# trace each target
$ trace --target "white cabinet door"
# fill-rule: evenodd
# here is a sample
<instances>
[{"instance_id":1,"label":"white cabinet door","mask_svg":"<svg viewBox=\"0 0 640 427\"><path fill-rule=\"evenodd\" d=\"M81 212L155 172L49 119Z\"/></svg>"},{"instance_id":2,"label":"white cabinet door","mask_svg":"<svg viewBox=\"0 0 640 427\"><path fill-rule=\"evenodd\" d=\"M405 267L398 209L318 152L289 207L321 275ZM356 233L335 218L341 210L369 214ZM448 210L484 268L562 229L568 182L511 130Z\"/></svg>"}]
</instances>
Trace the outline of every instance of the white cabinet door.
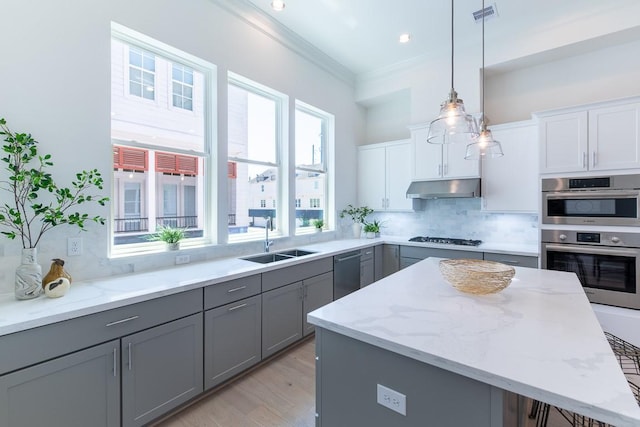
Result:
<instances>
[{"instance_id":1,"label":"white cabinet door","mask_svg":"<svg viewBox=\"0 0 640 427\"><path fill-rule=\"evenodd\" d=\"M640 103L630 104L589 110L589 170L604 170L636 168L640 167Z\"/></svg>"},{"instance_id":2,"label":"white cabinet door","mask_svg":"<svg viewBox=\"0 0 640 427\"><path fill-rule=\"evenodd\" d=\"M561 114L541 118L539 124L540 152L540 173L577 172L587 170L588 145L587 129L587 111Z\"/></svg>"},{"instance_id":3,"label":"white cabinet door","mask_svg":"<svg viewBox=\"0 0 640 427\"><path fill-rule=\"evenodd\" d=\"M358 197L360 206L368 206L377 211L388 210L412 210L412 200L406 198L406 193L411 181L411 170L409 166L411 158L411 143L407 140L403 140L360 147L358 154Z\"/></svg>"},{"instance_id":4,"label":"white cabinet door","mask_svg":"<svg viewBox=\"0 0 640 427\"><path fill-rule=\"evenodd\" d=\"M500 142L505 156L498 158L489 158L483 159L482 175L482 210L506 212L538 212L538 198L539 194L538 177L538 164L537 160L538 152L538 126L531 121L495 126L491 128L494 139Z\"/></svg>"},{"instance_id":5,"label":"white cabinet door","mask_svg":"<svg viewBox=\"0 0 640 427\"><path fill-rule=\"evenodd\" d=\"M437 179L442 177L442 145L438 144L431 144L427 142L428 127L412 129L412 141L414 157L413 158L413 179L418 180Z\"/></svg>"},{"instance_id":6,"label":"white cabinet door","mask_svg":"<svg viewBox=\"0 0 640 427\"><path fill-rule=\"evenodd\" d=\"M368 206L376 210L381 210L385 208L386 186L385 172L386 164L386 160L385 147L376 146L371 148L363 147L359 148L358 169L358 180L359 206Z\"/></svg>"},{"instance_id":7,"label":"white cabinet door","mask_svg":"<svg viewBox=\"0 0 640 427\"><path fill-rule=\"evenodd\" d=\"M452 143L443 146L443 178L461 178L480 177L480 160L466 160L465 158L467 144L461 143Z\"/></svg>"},{"instance_id":8,"label":"white cabinet door","mask_svg":"<svg viewBox=\"0 0 640 427\"><path fill-rule=\"evenodd\" d=\"M406 193L411 181L411 170L408 165L411 158L411 144L407 141L406 143L388 146L386 149L386 156L387 210L412 210L412 200L406 197Z\"/></svg>"}]
</instances>

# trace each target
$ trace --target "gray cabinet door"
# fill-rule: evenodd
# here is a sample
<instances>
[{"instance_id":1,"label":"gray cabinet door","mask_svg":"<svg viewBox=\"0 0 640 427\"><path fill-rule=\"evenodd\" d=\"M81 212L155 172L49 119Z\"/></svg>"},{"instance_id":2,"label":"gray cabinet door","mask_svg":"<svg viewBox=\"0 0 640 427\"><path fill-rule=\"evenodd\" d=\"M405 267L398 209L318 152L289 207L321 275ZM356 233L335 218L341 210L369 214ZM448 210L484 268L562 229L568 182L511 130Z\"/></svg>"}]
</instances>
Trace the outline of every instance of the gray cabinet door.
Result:
<instances>
[{"instance_id":1,"label":"gray cabinet door","mask_svg":"<svg viewBox=\"0 0 640 427\"><path fill-rule=\"evenodd\" d=\"M376 246L374 250L374 257L375 261L374 266L374 280L376 281L388 276L400 270L400 264L399 245L390 245L386 244Z\"/></svg>"},{"instance_id":2,"label":"gray cabinet door","mask_svg":"<svg viewBox=\"0 0 640 427\"><path fill-rule=\"evenodd\" d=\"M61 357L0 377L0 427L32 427L37 426L60 427L79 427L94 426L115 427L120 425L120 376L118 358L119 341L116 340ZM34 347L45 343L33 343Z\"/></svg>"},{"instance_id":3,"label":"gray cabinet door","mask_svg":"<svg viewBox=\"0 0 640 427\"><path fill-rule=\"evenodd\" d=\"M204 320L204 350L205 390L213 387L243 371L261 360L261 328L262 302L260 294L206 312Z\"/></svg>"},{"instance_id":4,"label":"gray cabinet door","mask_svg":"<svg viewBox=\"0 0 640 427\"><path fill-rule=\"evenodd\" d=\"M203 391L203 318L202 313L199 313L122 338L122 423L123 427L143 425L192 398Z\"/></svg>"},{"instance_id":5,"label":"gray cabinet door","mask_svg":"<svg viewBox=\"0 0 640 427\"><path fill-rule=\"evenodd\" d=\"M368 259L366 260L361 260L360 267L360 286L361 288L369 285L374 282L375 273L374 270L374 259Z\"/></svg>"},{"instance_id":6,"label":"gray cabinet door","mask_svg":"<svg viewBox=\"0 0 640 427\"><path fill-rule=\"evenodd\" d=\"M309 324L307 321L307 315L308 313L333 301L333 274L329 272L303 281L303 337L315 331L315 325Z\"/></svg>"},{"instance_id":7,"label":"gray cabinet door","mask_svg":"<svg viewBox=\"0 0 640 427\"><path fill-rule=\"evenodd\" d=\"M303 293L302 282L301 281L269 291L262 294L262 357L265 358L284 348L302 338L302 303Z\"/></svg>"}]
</instances>

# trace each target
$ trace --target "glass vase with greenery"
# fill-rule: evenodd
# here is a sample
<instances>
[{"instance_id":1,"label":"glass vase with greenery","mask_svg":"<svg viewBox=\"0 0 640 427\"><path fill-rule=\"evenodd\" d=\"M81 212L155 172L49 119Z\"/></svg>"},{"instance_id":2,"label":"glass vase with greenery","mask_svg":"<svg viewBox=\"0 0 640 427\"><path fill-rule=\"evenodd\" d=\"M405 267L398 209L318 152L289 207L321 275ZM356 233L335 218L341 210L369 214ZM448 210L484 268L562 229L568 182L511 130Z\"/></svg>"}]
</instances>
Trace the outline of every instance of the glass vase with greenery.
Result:
<instances>
[{"instance_id":1,"label":"glass vase with greenery","mask_svg":"<svg viewBox=\"0 0 640 427\"><path fill-rule=\"evenodd\" d=\"M0 118L0 133L4 138L1 161L5 164L6 180L0 180L0 190L9 193L8 197L2 197L0 204L0 233L11 240L19 237L23 247L21 264L16 271L15 294L17 299L30 299L38 296L42 292L41 283L42 275L41 268L37 263L37 247L43 235L54 227L64 224L74 225L85 231L85 221L92 221L104 225L105 218L80 212L76 208L94 203L104 206L109 199L92 193L96 189L103 190L103 179L97 169L76 173L70 188L59 185L49 171L53 164L50 153L42 155L38 151L38 142L28 133L15 133L9 129L4 118Z\"/></svg>"}]
</instances>

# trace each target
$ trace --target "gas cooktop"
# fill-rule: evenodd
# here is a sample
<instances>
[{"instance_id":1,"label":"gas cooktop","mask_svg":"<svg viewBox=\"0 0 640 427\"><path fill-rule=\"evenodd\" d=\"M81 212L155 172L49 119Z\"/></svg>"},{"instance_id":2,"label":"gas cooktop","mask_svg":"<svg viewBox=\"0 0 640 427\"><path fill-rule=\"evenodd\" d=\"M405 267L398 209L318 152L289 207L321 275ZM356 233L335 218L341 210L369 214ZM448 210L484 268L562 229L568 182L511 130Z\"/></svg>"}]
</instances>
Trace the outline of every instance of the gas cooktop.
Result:
<instances>
[{"instance_id":1,"label":"gas cooktop","mask_svg":"<svg viewBox=\"0 0 640 427\"><path fill-rule=\"evenodd\" d=\"M469 246L478 246L483 242L480 240L462 239L454 238L438 237L418 236L409 239L409 241L416 242L425 242L432 243L447 244Z\"/></svg>"}]
</instances>

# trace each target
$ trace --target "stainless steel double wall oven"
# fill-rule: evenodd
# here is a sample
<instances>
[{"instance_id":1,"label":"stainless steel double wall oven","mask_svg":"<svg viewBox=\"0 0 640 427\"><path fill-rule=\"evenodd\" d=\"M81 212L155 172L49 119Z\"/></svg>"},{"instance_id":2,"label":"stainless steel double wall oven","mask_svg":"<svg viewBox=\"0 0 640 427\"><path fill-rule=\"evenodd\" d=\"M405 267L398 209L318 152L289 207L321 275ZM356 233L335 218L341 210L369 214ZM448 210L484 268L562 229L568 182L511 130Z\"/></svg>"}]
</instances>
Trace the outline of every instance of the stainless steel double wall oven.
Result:
<instances>
[{"instance_id":1,"label":"stainless steel double wall oven","mask_svg":"<svg viewBox=\"0 0 640 427\"><path fill-rule=\"evenodd\" d=\"M596 303L636 309L640 309L640 227L637 232L631 228L640 226L640 175L622 175L618 176L573 178L546 178L542 180L542 224L584 225L583 230L571 230L541 229L541 266L545 269L575 272L580 280L590 301Z\"/></svg>"}]
</instances>

